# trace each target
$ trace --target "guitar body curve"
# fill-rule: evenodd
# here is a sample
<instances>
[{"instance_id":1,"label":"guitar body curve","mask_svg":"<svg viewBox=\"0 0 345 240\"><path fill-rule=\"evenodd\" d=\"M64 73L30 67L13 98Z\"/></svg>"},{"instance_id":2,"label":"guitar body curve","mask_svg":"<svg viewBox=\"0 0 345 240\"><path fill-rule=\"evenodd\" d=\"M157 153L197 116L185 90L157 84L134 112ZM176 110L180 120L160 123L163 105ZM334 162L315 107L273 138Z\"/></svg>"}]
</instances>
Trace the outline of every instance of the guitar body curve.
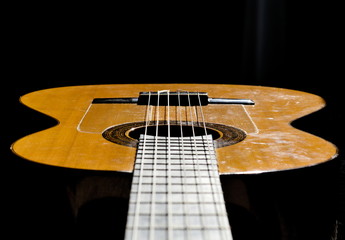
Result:
<instances>
[{"instance_id":1,"label":"guitar body curve","mask_svg":"<svg viewBox=\"0 0 345 240\"><path fill-rule=\"evenodd\" d=\"M13 152L21 157L38 163L61 167L94 170L132 172L137 149L132 146L114 143L104 138L103 133L110 127L145 121L145 106L127 103L115 104L93 104L93 100L97 98L122 98L137 97L140 92L167 90L175 91L180 90L186 90L196 92L207 92L210 97L219 98L248 98L256 103L252 106L218 104L205 106L203 112L207 123L233 127L244 132L246 137L235 144L217 147L216 152L220 174L236 174L259 173L300 168L311 166L325 162L336 157L338 151L334 145L318 137L292 127L290 122L320 109L325 105L323 99L315 95L298 91L278 88L238 85L206 84L116 84L108 85L73 86L43 90L27 94L21 98L21 102L31 108L58 120L58 125L27 136L19 140L12 145ZM172 109L172 120L177 116Z\"/></svg>"}]
</instances>

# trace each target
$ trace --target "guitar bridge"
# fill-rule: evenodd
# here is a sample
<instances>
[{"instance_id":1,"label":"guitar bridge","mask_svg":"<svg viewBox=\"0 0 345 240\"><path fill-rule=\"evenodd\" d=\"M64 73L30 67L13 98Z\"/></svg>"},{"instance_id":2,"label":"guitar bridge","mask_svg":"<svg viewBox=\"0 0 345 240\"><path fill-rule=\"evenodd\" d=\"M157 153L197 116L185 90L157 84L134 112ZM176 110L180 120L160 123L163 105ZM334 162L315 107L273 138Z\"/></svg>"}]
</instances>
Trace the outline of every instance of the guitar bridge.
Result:
<instances>
[{"instance_id":1,"label":"guitar bridge","mask_svg":"<svg viewBox=\"0 0 345 240\"><path fill-rule=\"evenodd\" d=\"M141 105L149 105L157 106L159 101L159 106L167 106L169 102L169 106L205 106L209 104L232 104L253 105L256 103L252 100L246 99L209 98L207 92L173 92L164 91L160 92L140 92L139 98L95 98L92 103L95 104L120 104L131 103Z\"/></svg>"}]
</instances>

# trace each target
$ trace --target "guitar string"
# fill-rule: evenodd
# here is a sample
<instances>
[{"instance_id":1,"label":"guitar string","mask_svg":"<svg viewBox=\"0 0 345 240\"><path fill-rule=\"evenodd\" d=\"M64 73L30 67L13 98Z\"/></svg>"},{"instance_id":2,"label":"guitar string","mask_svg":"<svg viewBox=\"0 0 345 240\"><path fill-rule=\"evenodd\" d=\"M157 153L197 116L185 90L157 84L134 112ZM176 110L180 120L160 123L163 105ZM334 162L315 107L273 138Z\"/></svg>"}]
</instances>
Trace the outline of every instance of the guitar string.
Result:
<instances>
[{"instance_id":1,"label":"guitar string","mask_svg":"<svg viewBox=\"0 0 345 240\"><path fill-rule=\"evenodd\" d=\"M181 140L182 160L182 164L183 168L181 173L182 177L182 182L181 180L182 186L182 192L185 193L186 191L186 184L187 186L186 177L186 163L187 165L186 160L185 150L186 152L185 146L185 142L187 139L187 144L191 144L191 139L184 136L183 129L183 122L182 111L180 111L180 120L181 136ZM188 213L190 212L190 209L188 209L186 202L188 202L187 196L183 193L183 202L182 204L183 208L183 212L187 214ZM179 105L181 110L184 109L184 111L185 123L188 124L188 107L186 106L182 107L181 104L181 99L179 99ZM191 229L186 219L186 214L183 220L186 227L186 230ZM188 239L188 231L185 231L185 239ZM185 91L183 91L187 94L189 92Z\"/></svg>"},{"instance_id":2,"label":"guitar string","mask_svg":"<svg viewBox=\"0 0 345 240\"><path fill-rule=\"evenodd\" d=\"M207 132L206 123L201 102L200 94L201 93L197 92L198 98L200 113L205 134L205 138L202 139L206 139L207 145L207 150L208 154L205 154L206 160L210 159L210 163L208 163L209 167L210 167L208 171L210 183L211 183L213 202L215 202L216 210L216 212L221 212L222 210L223 209L218 209L219 207L217 203L217 202L221 202L216 198L219 198L218 188L217 186L215 190L215 184L212 183L212 173L213 175L215 171L218 171L218 168L215 169L214 163L212 161L212 154L213 156L211 149L210 142L207 137L208 133ZM223 240L224 239L232 239L231 233L230 232L230 228L229 230L225 230L221 231ZM219 226L225 225L220 221L220 215L217 219ZM205 143L202 145L206 147ZM225 223L226 227L227 226L229 225ZM214 195L217 194L217 197Z\"/></svg>"},{"instance_id":3,"label":"guitar string","mask_svg":"<svg viewBox=\"0 0 345 240\"><path fill-rule=\"evenodd\" d=\"M190 114L192 127L193 139L194 147L195 151L192 151L193 158L194 160L194 164L195 162L197 163L193 165L195 166L196 164L196 174L195 178L196 186L196 193L198 200L199 215L201 215L202 212L201 201L200 187L201 185L199 177L200 177L200 170L199 159L200 161L199 153L197 147L195 129L194 123L193 112L194 112L195 118L198 119L196 109L195 107L193 108L191 104L190 93L189 91L188 94L188 103L190 110ZM205 225L204 220L202 217L200 222L202 229L205 229ZM187 224L188 226L188 221Z\"/></svg>"},{"instance_id":4,"label":"guitar string","mask_svg":"<svg viewBox=\"0 0 345 240\"><path fill-rule=\"evenodd\" d=\"M215 204L216 200L216 199L214 195L215 193L214 185L212 181L212 176L214 169L213 170L212 158L211 149L209 143L207 130L206 126L205 119L203 112L203 110L200 97L200 94L201 93L197 92L198 102L199 107L199 111L197 111L197 107L194 108L196 108L196 112L200 112L201 118L201 125L199 121L199 126L202 125L204 130L204 136L201 136L202 140L200 141L203 143L202 145L204 149L205 153L204 155L205 155L206 164L208 165L208 176L210 183L213 201ZM208 152L208 154L207 154L205 150L209 151ZM202 205L201 208L203 207Z\"/></svg>"},{"instance_id":5,"label":"guitar string","mask_svg":"<svg viewBox=\"0 0 345 240\"><path fill-rule=\"evenodd\" d=\"M154 240L155 238L155 214L156 188L156 169L158 153L158 144L159 126L160 108L159 110L160 102L160 95L162 91L158 91L157 93L157 97L156 114L155 112L156 120L156 131L155 135L154 154L152 172L152 189L151 202L150 221L149 240Z\"/></svg>"},{"instance_id":6,"label":"guitar string","mask_svg":"<svg viewBox=\"0 0 345 240\"><path fill-rule=\"evenodd\" d=\"M142 149L142 153L140 165L140 172L138 182L137 196L135 210L134 214L135 214L133 222L133 226L132 239L136 240L138 239L139 219L141 196L141 192L143 175L143 171L145 162L144 160L146 153L145 154L146 148L146 139L148 130L148 126L151 120L152 111L151 102L151 92L149 92L148 98L147 109L146 107L145 126L144 139Z\"/></svg>"},{"instance_id":7,"label":"guitar string","mask_svg":"<svg viewBox=\"0 0 345 240\"><path fill-rule=\"evenodd\" d=\"M171 176L171 144L170 139L171 135L170 128L170 93L168 89L167 92L167 110L168 108L167 115L168 135L168 152L167 163L168 173L167 186L168 194L167 198L168 204L167 208L168 216L168 239L171 240L173 239L173 232L172 211L172 201L171 196L172 198Z\"/></svg>"},{"instance_id":8,"label":"guitar string","mask_svg":"<svg viewBox=\"0 0 345 240\"><path fill-rule=\"evenodd\" d=\"M182 110L180 94L181 91L178 91L178 116L175 117L178 119L179 119L180 127L180 146L182 154L182 166L181 177L182 175L181 183L182 185L181 184L182 193L186 192L186 172L185 174L186 166L185 152L184 143L183 123L182 112ZM186 202L186 197L183 193L182 195L183 200L182 198L183 204L182 202L183 212L186 213L187 213L188 209L187 210L186 204L183 203ZM188 231L183 232L186 234L185 237L187 240L188 236ZM186 107L185 106L184 110L187 111ZM185 122L188 122L187 119L186 117ZM186 228L188 229L187 226L186 224Z\"/></svg>"},{"instance_id":9,"label":"guitar string","mask_svg":"<svg viewBox=\"0 0 345 240\"><path fill-rule=\"evenodd\" d=\"M205 138L207 142L209 142L207 136L207 131L204 117L203 116L202 106L199 92L197 92L199 109L201 109L198 111L198 110L197 104L195 107L195 115L197 116L198 122L198 126L202 125L204 128L204 137L202 134L201 137L202 147L205 148ZM208 164L208 157L212 155L210 155L204 154L206 164ZM202 214L204 212L204 208L203 204L200 204L200 210ZM206 226L204 218L201 218L203 226ZM200 118L198 113L199 111L201 114L201 124L200 122ZM209 176L209 180L211 181L210 174ZM210 171L208 167L208 174L209 172ZM198 184L199 187L203 186ZM210 181L210 183L212 187L212 183ZM206 237L207 239L207 236Z\"/></svg>"}]
</instances>

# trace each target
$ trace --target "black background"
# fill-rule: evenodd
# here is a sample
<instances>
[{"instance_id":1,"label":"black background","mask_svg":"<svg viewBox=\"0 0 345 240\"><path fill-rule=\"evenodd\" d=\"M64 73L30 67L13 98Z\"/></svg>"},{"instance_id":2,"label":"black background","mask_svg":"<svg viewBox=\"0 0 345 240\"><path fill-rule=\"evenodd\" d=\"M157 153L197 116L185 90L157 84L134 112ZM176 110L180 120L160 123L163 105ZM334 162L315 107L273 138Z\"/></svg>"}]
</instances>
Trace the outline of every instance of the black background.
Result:
<instances>
[{"instance_id":1,"label":"black background","mask_svg":"<svg viewBox=\"0 0 345 240\"><path fill-rule=\"evenodd\" d=\"M327 108L293 123L298 127L322 137L342 148L343 116L343 88L341 22L340 8L332 3L302 3L298 1L247 1L223 4L155 4L87 5L23 5L9 6L5 22L2 89L2 105L5 111L1 118L3 122L1 134L3 191L4 227L12 234L22 234L21 229L31 236L64 235L75 227L64 192L65 183L74 173L69 171L42 166L27 162L13 155L9 150L10 144L18 138L53 125L54 121L23 106L18 102L19 96L32 91L61 86L114 83L217 83L262 85L288 88L310 92L322 96L327 102ZM272 197L273 192L278 194L280 213L285 216L290 239L324 239L342 209L337 193L344 178L339 174L338 161L309 170L256 177L260 185L255 188L268 196L263 202Z\"/></svg>"}]
</instances>

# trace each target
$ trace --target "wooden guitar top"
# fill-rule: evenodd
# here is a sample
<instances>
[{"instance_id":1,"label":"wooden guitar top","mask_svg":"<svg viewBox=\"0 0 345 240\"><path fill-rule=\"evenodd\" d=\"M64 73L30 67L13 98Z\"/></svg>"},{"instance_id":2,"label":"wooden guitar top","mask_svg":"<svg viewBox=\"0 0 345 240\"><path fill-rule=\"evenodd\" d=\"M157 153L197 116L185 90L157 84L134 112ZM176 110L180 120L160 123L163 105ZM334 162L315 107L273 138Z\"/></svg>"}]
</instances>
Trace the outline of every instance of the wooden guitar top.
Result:
<instances>
[{"instance_id":1,"label":"wooden guitar top","mask_svg":"<svg viewBox=\"0 0 345 240\"><path fill-rule=\"evenodd\" d=\"M136 147L109 142L101 133L113 126L145 121L146 106L134 104L91 104L94 98L119 98L138 97L139 92L167 90L175 91L180 90L187 90L193 92L207 92L210 98L244 98L253 100L256 104L252 106L242 105L210 104L203 107L203 114L207 123L214 123L233 127L243 130L246 134L245 139L233 145L216 148L216 152L220 174L257 173L293 169L315 165L336 158L337 150L334 145L314 135L293 128L290 123L294 120L318 110L325 105L323 99L315 95L298 91L277 88L237 85L205 84L117 84L113 85L97 85L65 87L38 91L26 95L21 98L21 102L31 108L54 118L59 122L56 126L22 138L13 144L12 149L16 154L26 159L39 163L62 167L82 169L132 172L136 153ZM171 107L171 121L178 117L175 108ZM164 111L162 106L160 110L163 121Z\"/></svg>"}]
</instances>

